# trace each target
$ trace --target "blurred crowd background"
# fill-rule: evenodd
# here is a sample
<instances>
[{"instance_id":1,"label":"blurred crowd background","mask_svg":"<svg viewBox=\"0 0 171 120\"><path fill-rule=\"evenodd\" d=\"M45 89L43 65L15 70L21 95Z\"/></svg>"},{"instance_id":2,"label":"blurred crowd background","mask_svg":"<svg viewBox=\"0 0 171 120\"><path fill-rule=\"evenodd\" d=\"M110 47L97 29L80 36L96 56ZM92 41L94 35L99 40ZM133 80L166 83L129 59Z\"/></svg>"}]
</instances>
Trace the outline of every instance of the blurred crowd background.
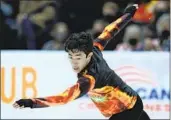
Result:
<instances>
[{"instance_id":1,"label":"blurred crowd background","mask_svg":"<svg viewBox=\"0 0 171 120\"><path fill-rule=\"evenodd\" d=\"M115 38L115 40L111 40L105 49L105 50L126 51L170 51L170 0L106 0L1 0L0 15L1 13L0 38L0 48L3 49L43 50L64 50L64 43L68 36L72 33L84 31L90 32L94 38L98 36L103 30L105 26L114 21L122 15L125 8L129 5L134 3L138 3L140 5L133 19Z\"/></svg>"}]
</instances>

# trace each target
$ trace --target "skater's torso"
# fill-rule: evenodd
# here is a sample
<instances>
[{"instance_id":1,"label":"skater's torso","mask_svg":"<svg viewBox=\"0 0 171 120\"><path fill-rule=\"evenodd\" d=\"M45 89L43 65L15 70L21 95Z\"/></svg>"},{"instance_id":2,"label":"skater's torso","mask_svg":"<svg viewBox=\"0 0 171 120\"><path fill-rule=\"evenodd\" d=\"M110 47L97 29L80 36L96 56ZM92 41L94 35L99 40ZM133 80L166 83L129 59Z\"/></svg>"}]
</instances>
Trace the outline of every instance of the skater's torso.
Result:
<instances>
[{"instance_id":1,"label":"skater's torso","mask_svg":"<svg viewBox=\"0 0 171 120\"><path fill-rule=\"evenodd\" d=\"M89 90L88 94L92 100L102 113L104 116L109 117L114 114L121 112L127 109L129 109L133 107L136 101L137 95L137 93L131 88L111 69L109 67L106 62L103 58L103 56L101 52L98 48L94 47L93 50L93 56L90 62L87 67L78 74L78 78L82 77L83 76L88 75L92 76L95 81L94 87L90 92Z\"/></svg>"}]
</instances>

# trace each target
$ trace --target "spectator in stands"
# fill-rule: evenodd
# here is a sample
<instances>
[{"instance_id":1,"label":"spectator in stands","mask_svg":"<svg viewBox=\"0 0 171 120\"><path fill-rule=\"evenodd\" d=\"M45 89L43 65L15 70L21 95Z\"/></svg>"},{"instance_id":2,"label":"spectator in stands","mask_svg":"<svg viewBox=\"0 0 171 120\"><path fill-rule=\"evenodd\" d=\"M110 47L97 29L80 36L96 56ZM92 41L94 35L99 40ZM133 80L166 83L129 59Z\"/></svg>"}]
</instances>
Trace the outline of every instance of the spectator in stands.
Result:
<instances>
[{"instance_id":1,"label":"spectator in stands","mask_svg":"<svg viewBox=\"0 0 171 120\"><path fill-rule=\"evenodd\" d=\"M163 14L158 20L156 24L156 27L159 39L160 39L160 44L162 48L162 50L166 51L170 51L170 18L169 14Z\"/></svg>"},{"instance_id":2,"label":"spectator in stands","mask_svg":"<svg viewBox=\"0 0 171 120\"><path fill-rule=\"evenodd\" d=\"M41 49L43 44L49 39L49 34L48 34L50 30L55 23L57 19L57 14L56 12L59 6L58 5L56 1L49 1L46 0L42 1L20 1L20 10L17 19L19 26L20 24L21 36L22 34L21 42L23 43L22 47L25 43L26 45L25 47L29 49ZM22 40L24 39L25 41Z\"/></svg>"},{"instance_id":3,"label":"spectator in stands","mask_svg":"<svg viewBox=\"0 0 171 120\"><path fill-rule=\"evenodd\" d=\"M157 39L153 39L149 37L148 37L144 39L141 49L143 51L161 51L161 49L159 41Z\"/></svg>"},{"instance_id":4,"label":"spectator in stands","mask_svg":"<svg viewBox=\"0 0 171 120\"><path fill-rule=\"evenodd\" d=\"M7 1L2 0L4 1L0 1L1 5L0 3L0 15L1 19L0 26L1 27L0 30L0 49L17 49L18 46L17 45L18 40L17 37L17 29L15 27L15 15L14 11L15 11L13 7L10 3L10 2L6 0Z\"/></svg>"},{"instance_id":5,"label":"spectator in stands","mask_svg":"<svg viewBox=\"0 0 171 120\"><path fill-rule=\"evenodd\" d=\"M64 50L64 44L63 44L66 39L67 38L69 34L69 30L67 24L63 22L60 22L56 24L55 25L51 32L51 35L53 38L54 39L47 42L44 44L42 49L47 50Z\"/></svg>"},{"instance_id":6,"label":"spectator in stands","mask_svg":"<svg viewBox=\"0 0 171 120\"><path fill-rule=\"evenodd\" d=\"M104 17L104 20L109 23L110 23L115 19L118 17L119 10L119 6L114 2L107 2L105 3L104 4L102 9L102 13Z\"/></svg>"},{"instance_id":7,"label":"spectator in stands","mask_svg":"<svg viewBox=\"0 0 171 120\"><path fill-rule=\"evenodd\" d=\"M162 17L162 15L167 13L170 14L170 1L166 1L162 0L164 1L158 0L160 1L152 1L157 3L154 5L152 10L153 16L151 19L152 20L150 24L149 22L149 26L152 31L153 31L154 35L154 37L158 38L159 37L158 34L156 26L157 22L161 15Z\"/></svg>"},{"instance_id":8,"label":"spectator in stands","mask_svg":"<svg viewBox=\"0 0 171 120\"><path fill-rule=\"evenodd\" d=\"M134 24L130 25L126 28L124 35L123 42L123 43L117 45L117 46L116 50L121 51L136 51L140 49L140 42L142 38L140 37L142 37L142 33L141 29L138 25Z\"/></svg>"},{"instance_id":9,"label":"spectator in stands","mask_svg":"<svg viewBox=\"0 0 171 120\"><path fill-rule=\"evenodd\" d=\"M98 19L94 21L91 29L92 30L88 30L88 32L90 32L94 38L98 37L102 32L104 30L105 26L107 26L108 23L106 22L102 19Z\"/></svg>"}]
</instances>

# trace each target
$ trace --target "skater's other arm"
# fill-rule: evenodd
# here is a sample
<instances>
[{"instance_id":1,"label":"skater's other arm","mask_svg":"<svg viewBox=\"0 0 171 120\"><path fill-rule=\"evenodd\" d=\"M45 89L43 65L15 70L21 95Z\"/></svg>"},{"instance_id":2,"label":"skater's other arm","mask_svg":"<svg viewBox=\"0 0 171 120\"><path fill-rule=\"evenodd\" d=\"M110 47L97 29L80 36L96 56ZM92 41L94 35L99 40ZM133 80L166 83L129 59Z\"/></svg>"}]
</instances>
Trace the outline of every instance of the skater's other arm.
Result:
<instances>
[{"instance_id":1,"label":"skater's other arm","mask_svg":"<svg viewBox=\"0 0 171 120\"><path fill-rule=\"evenodd\" d=\"M114 38L117 34L118 33L130 22L135 13L138 8L138 5L136 4L134 5L129 7L125 9L125 11L123 15L115 21L113 22L107 26L105 28L101 34L96 38L94 42L94 46L97 46L101 51L104 50L104 49L108 42L112 39L114 39Z\"/></svg>"},{"instance_id":2,"label":"skater's other arm","mask_svg":"<svg viewBox=\"0 0 171 120\"><path fill-rule=\"evenodd\" d=\"M85 75L82 77L80 77L76 84L69 88L67 90L60 94L55 96L51 96L42 98L24 99L21 99L15 102L13 105L15 108L22 108L26 107L35 108L47 107L57 105L64 104L68 103L68 102L76 99L86 94L88 91L93 89L95 84L95 80L93 76L89 75Z\"/></svg>"}]
</instances>

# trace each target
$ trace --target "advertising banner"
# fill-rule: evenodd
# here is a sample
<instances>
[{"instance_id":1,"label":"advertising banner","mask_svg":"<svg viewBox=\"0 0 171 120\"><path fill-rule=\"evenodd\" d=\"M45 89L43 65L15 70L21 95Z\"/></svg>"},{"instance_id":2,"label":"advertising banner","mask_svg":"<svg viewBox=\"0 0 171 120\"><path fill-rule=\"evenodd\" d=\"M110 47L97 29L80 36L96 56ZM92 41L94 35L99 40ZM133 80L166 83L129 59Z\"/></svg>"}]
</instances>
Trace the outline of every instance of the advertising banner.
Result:
<instances>
[{"instance_id":1,"label":"advertising banner","mask_svg":"<svg viewBox=\"0 0 171 120\"><path fill-rule=\"evenodd\" d=\"M61 105L47 108L31 109L28 108L24 109L15 109L11 106L15 101L21 98L27 98L44 97L53 95L57 95L65 90L69 87L76 83L77 79L76 74L72 71L71 66L69 62L67 54L63 51L1 51L1 119L30 119L34 118L41 119L101 119L105 118L95 106L88 96L86 95L81 98L71 102L65 105ZM169 102L170 98L169 79L169 53L161 52L103 52L104 57L110 68L114 70L119 76L139 94L143 101L144 105L144 110L147 112L151 119L169 119L169 115L170 107Z\"/></svg>"}]
</instances>

